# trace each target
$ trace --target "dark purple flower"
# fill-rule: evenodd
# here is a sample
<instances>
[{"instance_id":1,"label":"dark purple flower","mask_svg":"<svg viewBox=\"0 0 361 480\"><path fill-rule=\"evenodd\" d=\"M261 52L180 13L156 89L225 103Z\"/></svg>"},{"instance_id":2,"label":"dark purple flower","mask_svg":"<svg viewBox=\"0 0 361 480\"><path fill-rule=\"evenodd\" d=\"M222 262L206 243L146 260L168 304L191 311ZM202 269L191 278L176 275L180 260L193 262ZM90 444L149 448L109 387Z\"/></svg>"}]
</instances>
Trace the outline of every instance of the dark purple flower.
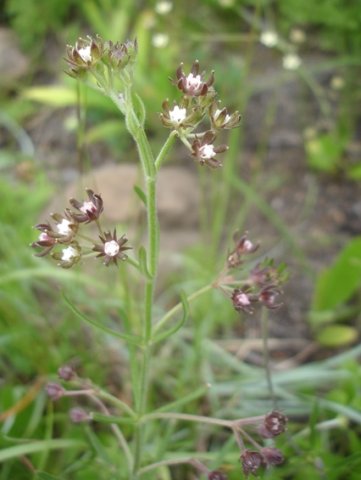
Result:
<instances>
[{"instance_id":1,"label":"dark purple flower","mask_svg":"<svg viewBox=\"0 0 361 480\"><path fill-rule=\"evenodd\" d=\"M201 119L203 115L201 109L197 107L189 108L189 99L185 98L178 104L174 103L172 109L167 100L162 103L163 111L160 116L162 122L165 127L170 128L177 130L183 128L188 128L196 125Z\"/></svg>"},{"instance_id":2,"label":"dark purple flower","mask_svg":"<svg viewBox=\"0 0 361 480\"><path fill-rule=\"evenodd\" d=\"M196 158L201 165L207 164L206 165L212 168L216 168L222 166L222 164L219 160L215 158L217 154L225 151L229 148L225 145L220 145L216 147L213 144L215 139L215 135L213 131L208 131L201 137L203 138L196 137L192 144L192 156Z\"/></svg>"},{"instance_id":3,"label":"dark purple flower","mask_svg":"<svg viewBox=\"0 0 361 480\"><path fill-rule=\"evenodd\" d=\"M38 240L32 243L31 245L33 248L40 247L43 249L41 252L35 254L36 256L41 257L46 256L53 248L57 242L55 238L48 233L52 230L52 226L49 223L45 224L39 224L34 227L41 232L39 235Z\"/></svg>"},{"instance_id":4,"label":"dark purple flower","mask_svg":"<svg viewBox=\"0 0 361 480\"><path fill-rule=\"evenodd\" d=\"M74 220L79 223L89 223L93 221L97 220L103 211L103 201L100 195L95 193L90 189L86 189L88 200L81 202L73 198L70 199L70 204L81 213L75 213L70 211L69 213Z\"/></svg>"},{"instance_id":5,"label":"dark purple flower","mask_svg":"<svg viewBox=\"0 0 361 480\"><path fill-rule=\"evenodd\" d=\"M73 77L76 77L83 74L94 66L102 57L104 49L103 41L98 35L96 39L89 36L85 39L79 38L74 46L68 45L67 48L67 55L65 59L69 67L68 74Z\"/></svg>"},{"instance_id":6,"label":"dark purple flower","mask_svg":"<svg viewBox=\"0 0 361 480\"><path fill-rule=\"evenodd\" d=\"M180 65L176 72L177 79L176 82L177 86L185 95L193 97L200 96L205 96L209 91L210 86L214 83L214 72L212 72L208 81L204 81L204 73L199 73L199 63L197 59L193 64L190 73L186 76L183 70L183 64Z\"/></svg>"},{"instance_id":7,"label":"dark purple flower","mask_svg":"<svg viewBox=\"0 0 361 480\"><path fill-rule=\"evenodd\" d=\"M282 306L282 302L280 303L276 303L276 300L278 296L282 293L275 285L269 285L265 287L259 292L258 298L261 303L266 307L270 309L276 309Z\"/></svg>"},{"instance_id":8,"label":"dark purple flower","mask_svg":"<svg viewBox=\"0 0 361 480\"><path fill-rule=\"evenodd\" d=\"M70 268L77 263L78 263L81 258L81 247L77 242L73 242L59 251L51 253L51 256L58 262L58 266L65 268Z\"/></svg>"},{"instance_id":9,"label":"dark purple flower","mask_svg":"<svg viewBox=\"0 0 361 480\"><path fill-rule=\"evenodd\" d=\"M118 239L115 228L113 234L109 232L105 232L103 237L101 236L99 237L102 242L102 245L95 245L92 251L99 252L98 257L104 257L104 263L107 267L111 263L116 265L118 260L125 260L128 256L123 252L131 248L124 246L128 240L125 235L124 235Z\"/></svg>"},{"instance_id":10,"label":"dark purple flower","mask_svg":"<svg viewBox=\"0 0 361 480\"><path fill-rule=\"evenodd\" d=\"M261 454L257 451L245 450L241 455L240 459L242 464L242 468L245 475L247 476L250 474L256 474L259 469L264 466L264 460Z\"/></svg>"},{"instance_id":11,"label":"dark purple flower","mask_svg":"<svg viewBox=\"0 0 361 480\"><path fill-rule=\"evenodd\" d=\"M238 111L234 112L233 114L229 114L225 107L221 108L220 106L220 102L213 101L210 107L209 111L212 128L215 130L230 129L234 128L239 126L240 122L240 115Z\"/></svg>"},{"instance_id":12,"label":"dark purple flower","mask_svg":"<svg viewBox=\"0 0 361 480\"><path fill-rule=\"evenodd\" d=\"M242 258L244 254L250 254L256 251L259 247L258 243L255 244L248 239L247 233L246 233L237 240L237 234L234 235L235 247L233 251L228 255L227 262L228 268L234 268L238 266L242 263Z\"/></svg>"},{"instance_id":13,"label":"dark purple flower","mask_svg":"<svg viewBox=\"0 0 361 480\"><path fill-rule=\"evenodd\" d=\"M268 437L272 437L277 436L283 433L286 429L287 422L288 420L286 416L282 413L278 411L274 410L266 415L264 420L263 427L265 431L268 435Z\"/></svg>"},{"instance_id":14,"label":"dark purple flower","mask_svg":"<svg viewBox=\"0 0 361 480\"><path fill-rule=\"evenodd\" d=\"M284 457L282 453L279 449L271 447L263 447L260 452L265 462L268 466L272 466L279 465L284 462Z\"/></svg>"},{"instance_id":15,"label":"dark purple flower","mask_svg":"<svg viewBox=\"0 0 361 480\"><path fill-rule=\"evenodd\" d=\"M243 311L250 314L254 312L252 305L257 302L257 298L253 294L249 293L248 287L244 287L243 289L239 288L234 289L232 293L231 299L234 307L236 311Z\"/></svg>"}]
</instances>

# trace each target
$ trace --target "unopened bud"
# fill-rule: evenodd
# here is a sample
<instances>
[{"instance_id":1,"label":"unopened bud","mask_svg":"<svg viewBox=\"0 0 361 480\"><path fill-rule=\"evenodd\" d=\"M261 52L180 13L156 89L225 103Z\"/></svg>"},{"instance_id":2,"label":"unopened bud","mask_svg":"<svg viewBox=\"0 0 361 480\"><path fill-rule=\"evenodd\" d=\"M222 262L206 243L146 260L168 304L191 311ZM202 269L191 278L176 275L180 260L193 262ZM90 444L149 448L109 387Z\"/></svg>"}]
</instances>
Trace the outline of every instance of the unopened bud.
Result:
<instances>
[{"instance_id":1,"label":"unopened bud","mask_svg":"<svg viewBox=\"0 0 361 480\"><path fill-rule=\"evenodd\" d=\"M91 419L91 415L83 409L78 407L74 407L76 408L71 409L69 413L70 418L72 422L76 423L80 423L89 422Z\"/></svg>"},{"instance_id":2,"label":"unopened bud","mask_svg":"<svg viewBox=\"0 0 361 480\"><path fill-rule=\"evenodd\" d=\"M76 375L72 366L68 365L63 365L65 366L61 366L58 370L58 377L65 381L69 381L73 379L75 376Z\"/></svg>"},{"instance_id":3,"label":"unopened bud","mask_svg":"<svg viewBox=\"0 0 361 480\"><path fill-rule=\"evenodd\" d=\"M55 401L64 396L65 392L64 388L60 385L56 383L51 382L46 385L45 389L47 393L51 400Z\"/></svg>"}]
</instances>

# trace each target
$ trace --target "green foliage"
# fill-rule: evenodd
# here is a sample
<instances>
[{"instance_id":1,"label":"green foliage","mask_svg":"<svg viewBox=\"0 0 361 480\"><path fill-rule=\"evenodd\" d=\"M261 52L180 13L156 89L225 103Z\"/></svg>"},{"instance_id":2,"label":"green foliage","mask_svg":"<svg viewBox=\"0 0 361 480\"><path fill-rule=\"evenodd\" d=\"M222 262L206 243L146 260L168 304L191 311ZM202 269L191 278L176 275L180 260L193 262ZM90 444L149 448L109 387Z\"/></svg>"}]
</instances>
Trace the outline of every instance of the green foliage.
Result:
<instances>
[{"instance_id":1,"label":"green foliage","mask_svg":"<svg viewBox=\"0 0 361 480\"><path fill-rule=\"evenodd\" d=\"M16 32L24 49L30 52L34 49L38 51L42 44L47 33L53 31L59 31L65 19L74 5L74 0L6 0L5 5L5 11L10 20L10 23Z\"/></svg>"},{"instance_id":2,"label":"green foliage","mask_svg":"<svg viewBox=\"0 0 361 480\"><path fill-rule=\"evenodd\" d=\"M337 257L331 266L321 272L318 277L316 282L312 307L310 317L311 323L318 332L317 337L319 342L326 346L337 346L346 345L355 341L358 335L356 328L352 326L333 324L334 322L343 321L354 318L360 310L360 299L355 298L356 305L348 308L345 304L357 293L361 284L361 238L356 238L348 243Z\"/></svg>"}]
</instances>

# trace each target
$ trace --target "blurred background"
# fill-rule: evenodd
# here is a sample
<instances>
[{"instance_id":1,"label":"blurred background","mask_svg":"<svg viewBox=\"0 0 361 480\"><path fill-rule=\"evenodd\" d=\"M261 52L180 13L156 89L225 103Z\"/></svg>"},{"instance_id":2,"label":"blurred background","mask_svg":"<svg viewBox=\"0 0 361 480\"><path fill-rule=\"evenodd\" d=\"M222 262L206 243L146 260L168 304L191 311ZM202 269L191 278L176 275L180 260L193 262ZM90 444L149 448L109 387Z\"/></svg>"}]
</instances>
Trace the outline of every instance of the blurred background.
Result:
<instances>
[{"instance_id":1,"label":"blurred background","mask_svg":"<svg viewBox=\"0 0 361 480\"><path fill-rule=\"evenodd\" d=\"M127 400L131 392L127 378L127 354L114 341L84 325L65 304L61 292L71 292L72 301L95 318L114 325L123 306L124 287L109 280L116 272L96 273L93 265L63 271L47 260L35 258L28 245L38 237L32 227L54 210L64 210L68 198L93 182L103 195L108 224L132 232L134 242L142 236L142 218L131 183L138 181L136 150L115 107L107 98L64 74L66 44L73 45L79 36L96 35L115 41L138 38L139 49L134 81L147 109L146 129L156 152L168 136L159 119L162 101L181 98L169 79L182 61L187 73L196 58L207 73L215 69L215 86L223 105L242 114L241 126L224 139L230 147L221 170L212 171L199 167L181 144L177 145L161 173L159 205L162 229L161 277L158 291L159 310L172 306L180 289L190 293L213 280L222 267L234 231L249 231L250 238L261 241L262 253L287 263L291 278L284 290L284 306L271 317L271 357L281 406L293 420L288 441L285 465L266 476L272 479L359 479L361 470L359 333L361 304L361 107L361 9L359 0L205 0L193 1L69 0L0 0L0 446L0 479L115 479L116 447L107 429L74 426L66 419L72 402L49 403L43 392L44 381L54 378L60 365L70 362L85 376ZM259 321L240 317L218 292L195 304L191 324L167 347L159 348L159 362L154 367L158 397L153 397L156 406L188 393L203 381L215 385L208 399L192 402L188 411L229 417L264 413L270 406L262 371L262 346ZM216 466L223 462L231 480L241 477L234 445L221 435L200 434L196 426L182 425L181 431L174 426L149 447L150 454L208 449ZM50 442L31 455L26 448L29 442L56 438L83 439L88 447L64 447L53 455ZM160 473L158 479L194 479L185 467Z\"/></svg>"}]
</instances>

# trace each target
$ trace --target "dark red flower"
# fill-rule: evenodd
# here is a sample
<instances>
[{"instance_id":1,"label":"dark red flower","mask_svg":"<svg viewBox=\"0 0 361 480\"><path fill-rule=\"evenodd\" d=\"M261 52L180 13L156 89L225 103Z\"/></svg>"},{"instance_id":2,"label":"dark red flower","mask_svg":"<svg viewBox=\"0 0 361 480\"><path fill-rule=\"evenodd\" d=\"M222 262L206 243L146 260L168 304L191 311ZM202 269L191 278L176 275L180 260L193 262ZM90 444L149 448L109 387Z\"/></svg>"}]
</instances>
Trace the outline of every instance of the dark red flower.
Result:
<instances>
[{"instance_id":1,"label":"dark red flower","mask_svg":"<svg viewBox=\"0 0 361 480\"><path fill-rule=\"evenodd\" d=\"M282 413L278 411L274 410L265 416L263 427L267 435L263 435L268 437L268 438L280 435L286 430L287 421L288 421L287 417Z\"/></svg>"},{"instance_id":2,"label":"dark red flower","mask_svg":"<svg viewBox=\"0 0 361 480\"><path fill-rule=\"evenodd\" d=\"M183 64L180 65L176 72L177 79L176 83L178 87L185 95L194 97L197 96L205 96L209 91L209 87L213 84L214 80L214 72L212 72L208 81L204 81L204 73L199 73L199 68L200 70L198 59L193 63L190 74L186 75L183 70Z\"/></svg>"},{"instance_id":3,"label":"dark red flower","mask_svg":"<svg viewBox=\"0 0 361 480\"><path fill-rule=\"evenodd\" d=\"M70 204L81 213L76 213L69 211L69 213L74 220L79 223L89 223L93 221L97 220L103 211L103 201L100 195L95 193L90 189L86 189L88 200L81 202L73 198L70 199Z\"/></svg>"},{"instance_id":4,"label":"dark red flower","mask_svg":"<svg viewBox=\"0 0 361 480\"><path fill-rule=\"evenodd\" d=\"M246 233L237 240L237 234L234 235L235 247L233 251L228 254L227 262L228 268L234 268L238 266L242 263L242 258L244 254L250 254L256 251L259 247L258 243L255 244L248 239L247 233Z\"/></svg>"},{"instance_id":5,"label":"dark red flower","mask_svg":"<svg viewBox=\"0 0 361 480\"><path fill-rule=\"evenodd\" d=\"M192 156L198 160L201 165L205 164L212 168L216 168L222 166L222 164L219 160L215 158L217 154L225 151L229 148L225 145L222 145L215 147L213 143L215 139L215 135L213 131L208 131L201 137L203 138L196 137L192 144Z\"/></svg>"},{"instance_id":6,"label":"dark red flower","mask_svg":"<svg viewBox=\"0 0 361 480\"><path fill-rule=\"evenodd\" d=\"M236 311L243 311L247 313L252 314L254 311L252 304L256 303L257 299L254 295L249 292L248 287L242 288L237 288L233 290L231 298L234 307Z\"/></svg>"},{"instance_id":7,"label":"dark red flower","mask_svg":"<svg viewBox=\"0 0 361 480\"><path fill-rule=\"evenodd\" d=\"M276 309L282 306L282 302L278 303L276 303L276 299L282 292L274 285L269 285L265 287L264 287L259 293L258 297L260 302L266 307L270 309Z\"/></svg>"},{"instance_id":8,"label":"dark red flower","mask_svg":"<svg viewBox=\"0 0 361 480\"><path fill-rule=\"evenodd\" d=\"M117 238L116 230L114 229L113 235L109 232L105 232L103 237L101 236L99 237L102 242L102 245L95 245L92 251L99 252L98 257L104 257L104 263L107 267L111 263L116 265L118 260L125 260L128 256L123 252L131 248L124 246L128 240L124 235L118 239Z\"/></svg>"},{"instance_id":9,"label":"dark red flower","mask_svg":"<svg viewBox=\"0 0 361 480\"><path fill-rule=\"evenodd\" d=\"M279 449L272 447L263 447L260 452L265 462L268 466L272 466L279 465L284 462L284 458L282 453Z\"/></svg>"},{"instance_id":10,"label":"dark red flower","mask_svg":"<svg viewBox=\"0 0 361 480\"><path fill-rule=\"evenodd\" d=\"M250 474L256 474L259 469L264 466L264 460L261 454L257 451L245 450L241 455L240 460L241 458L242 468L244 473L247 477Z\"/></svg>"}]
</instances>

